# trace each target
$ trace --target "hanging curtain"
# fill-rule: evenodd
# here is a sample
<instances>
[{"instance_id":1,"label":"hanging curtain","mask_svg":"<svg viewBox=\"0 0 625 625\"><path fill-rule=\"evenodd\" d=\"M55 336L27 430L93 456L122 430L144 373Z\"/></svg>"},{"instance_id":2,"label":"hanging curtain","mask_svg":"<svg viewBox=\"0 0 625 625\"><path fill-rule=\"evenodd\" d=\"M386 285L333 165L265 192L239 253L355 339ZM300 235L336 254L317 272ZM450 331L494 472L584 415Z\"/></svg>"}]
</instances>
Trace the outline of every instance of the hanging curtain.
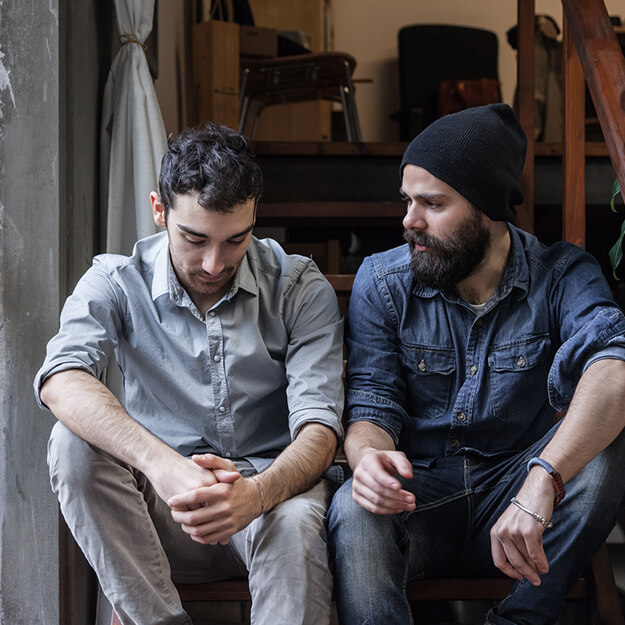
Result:
<instances>
[{"instance_id":1,"label":"hanging curtain","mask_svg":"<svg viewBox=\"0 0 625 625\"><path fill-rule=\"evenodd\" d=\"M161 159L166 147L166 134L152 79L145 54L145 42L152 29L155 0L114 0L122 46L112 64L104 92L101 143L101 206L106 234L106 252L130 254L135 240L157 232L150 208L149 193L156 190Z\"/></svg>"}]
</instances>

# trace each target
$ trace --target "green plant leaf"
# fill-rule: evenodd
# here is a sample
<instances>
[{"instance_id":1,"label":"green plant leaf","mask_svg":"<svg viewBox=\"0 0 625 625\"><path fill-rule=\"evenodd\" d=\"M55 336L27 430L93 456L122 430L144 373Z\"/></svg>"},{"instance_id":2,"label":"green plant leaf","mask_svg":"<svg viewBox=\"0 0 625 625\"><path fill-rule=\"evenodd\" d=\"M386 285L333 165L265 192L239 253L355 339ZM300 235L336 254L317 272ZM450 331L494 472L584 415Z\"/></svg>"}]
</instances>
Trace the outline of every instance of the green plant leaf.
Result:
<instances>
[{"instance_id":1,"label":"green plant leaf","mask_svg":"<svg viewBox=\"0 0 625 625\"><path fill-rule=\"evenodd\" d=\"M621 279L617 276L616 271L623 258L623 241L625 237L625 219L621 226L621 230L620 235L617 241L609 251L609 256L611 264L613 271L613 275L616 280Z\"/></svg>"},{"instance_id":2,"label":"green plant leaf","mask_svg":"<svg viewBox=\"0 0 625 625\"><path fill-rule=\"evenodd\" d=\"M613 184L612 193L610 204L610 209L611 207L612 212L618 212L618 210L615 205L615 200L618 195L619 195L621 191L618 179L615 179Z\"/></svg>"}]
</instances>

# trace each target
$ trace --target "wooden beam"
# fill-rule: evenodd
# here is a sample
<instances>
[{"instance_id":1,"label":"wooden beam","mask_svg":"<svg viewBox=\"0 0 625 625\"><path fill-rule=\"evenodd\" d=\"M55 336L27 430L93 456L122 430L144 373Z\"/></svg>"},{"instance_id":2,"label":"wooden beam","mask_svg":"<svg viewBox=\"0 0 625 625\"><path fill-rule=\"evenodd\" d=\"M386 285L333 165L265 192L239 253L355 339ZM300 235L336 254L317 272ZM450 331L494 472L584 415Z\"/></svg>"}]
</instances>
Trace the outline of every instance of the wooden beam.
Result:
<instances>
[{"instance_id":1,"label":"wooden beam","mask_svg":"<svg viewBox=\"0 0 625 625\"><path fill-rule=\"evenodd\" d=\"M519 120L527 137L527 154L521 180L524 196L524 203L517 208L518 224L521 228L530 232L534 232L534 136L535 112L535 0L518 0L518 52L517 75L517 104Z\"/></svg>"},{"instance_id":2,"label":"wooden beam","mask_svg":"<svg viewBox=\"0 0 625 625\"><path fill-rule=\"evenodd\" d=\"M582 68L571 34L566 15L563 20L564 32L563 40L564 60L564 114L563 159L563 195L562 232L563 240L573 243L581 248L585 248L585 230L586 212L585 189L585 89Z\"/></svg>"}]
</instances>

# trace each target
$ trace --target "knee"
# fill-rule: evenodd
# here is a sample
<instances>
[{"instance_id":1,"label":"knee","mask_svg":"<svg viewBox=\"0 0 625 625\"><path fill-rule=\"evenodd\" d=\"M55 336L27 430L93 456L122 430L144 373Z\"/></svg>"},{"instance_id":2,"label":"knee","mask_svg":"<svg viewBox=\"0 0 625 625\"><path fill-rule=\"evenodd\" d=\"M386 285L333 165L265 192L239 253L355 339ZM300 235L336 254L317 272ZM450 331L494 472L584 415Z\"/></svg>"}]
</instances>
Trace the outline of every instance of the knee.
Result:
<instances>
[{"instance_id":1,"label":"knee","mask_svg":"<svg viewBox=\"0 0 625 625\"><path fill-rule=\"evenodd\" d=\"M265 543L272 543L272 549L279 549L288 553L291 550L302 550L307 551L325 547L327 540L327 534L325 521L330 494L328 485L322 481L307 493L303 493L285 501L261 517L259 526L254 533L254 539L258 547Z\"/></svg>"},{"instance_id":2,"label":"knee","mask_svg":"<svg viewBox=\"0 0 625 625\"><path fill-rule=\"evenodd\" d=\"M374 514L364 509L353 500L352 493L352 481L348 480L335 494L328 513L328 527L330 543L335 553L347 549L351 546L361 545L374 537L384 542L383 538L392 532L392 527L396 520L394 515L382 515Z\"/></svg>"},{"instance_id":3,"label":"knee","mask_svg":"<svg viewBox=\"0 0 625 625\"><path fill-rule=\"evenodd\" d=\"M623 506L625 495L625 483L622 479L622 468L625 464L625 430L623 430L609 446L601 452L578 473L567 485L567 496L576 496L586 509L596 508L601 516L605 515L612 508L616 516Z\"/></svg>"},{"instance_id":4,"label":"knee","mask_svg":"<svg viewBox=\"0 0 625 625\"><path fill-rule=\"evenodd\" d=\"M68 486L75 492L79 492L93 484L93 473L94 459L98 454L97 450L72 432L63 423L57 422L52 429L48 444L48 462L51 482L53 490L58 493L61 487Z\"/></svg>"}]
</instances>

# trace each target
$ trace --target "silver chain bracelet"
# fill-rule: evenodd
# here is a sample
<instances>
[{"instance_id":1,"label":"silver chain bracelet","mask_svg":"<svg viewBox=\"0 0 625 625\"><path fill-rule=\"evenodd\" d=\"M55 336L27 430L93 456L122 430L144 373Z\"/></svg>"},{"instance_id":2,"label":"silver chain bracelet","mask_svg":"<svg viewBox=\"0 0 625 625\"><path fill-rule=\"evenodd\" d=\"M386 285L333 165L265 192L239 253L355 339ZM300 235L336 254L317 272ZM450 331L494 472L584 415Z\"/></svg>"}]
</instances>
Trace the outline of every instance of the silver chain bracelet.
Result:
<instances>
[{"instance_id":1,"label":"silver chain bracelet","mask_svg":"<svg viewBox=\"0 0 625 625\"><path fill-rule=\"evenodd\" d=\"M542 516L537 513L532 511L519 502L514 496L510 501L510 502L519 508L526 513L533 517L533 518L544 526L544 528L549 529L553 527L553 523L551 520L547 520Z\"/></svg>"}]
</instances>

